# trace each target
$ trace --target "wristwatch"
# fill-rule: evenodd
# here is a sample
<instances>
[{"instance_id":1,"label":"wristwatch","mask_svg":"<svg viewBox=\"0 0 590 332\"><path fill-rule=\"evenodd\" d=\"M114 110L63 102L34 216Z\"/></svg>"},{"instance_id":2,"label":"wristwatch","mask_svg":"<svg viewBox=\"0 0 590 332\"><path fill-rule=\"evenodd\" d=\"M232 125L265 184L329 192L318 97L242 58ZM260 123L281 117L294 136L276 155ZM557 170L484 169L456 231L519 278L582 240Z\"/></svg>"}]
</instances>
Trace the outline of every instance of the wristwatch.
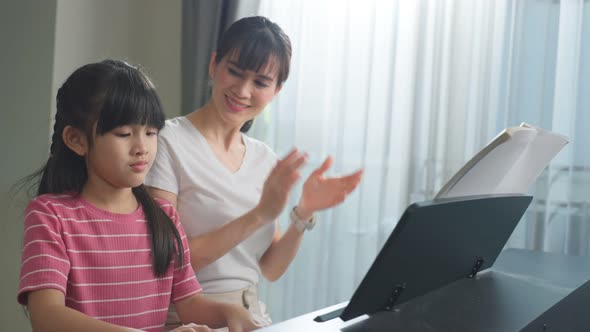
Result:
<instances>
[{"instance_id":1,"label":"wristwatch","mask_svg":"<svg viewBox=\"0 0 590 332\"><path fill-rule=\"evenodd\" d=\"M304 220L299 217L296 210L297 206L294 206L290 213L289 217L291 222L300 233L302 233L306 230L312 230L315 225L315 217L312 215L311 219L307 220Z\"/></svg>"}]
</instances>

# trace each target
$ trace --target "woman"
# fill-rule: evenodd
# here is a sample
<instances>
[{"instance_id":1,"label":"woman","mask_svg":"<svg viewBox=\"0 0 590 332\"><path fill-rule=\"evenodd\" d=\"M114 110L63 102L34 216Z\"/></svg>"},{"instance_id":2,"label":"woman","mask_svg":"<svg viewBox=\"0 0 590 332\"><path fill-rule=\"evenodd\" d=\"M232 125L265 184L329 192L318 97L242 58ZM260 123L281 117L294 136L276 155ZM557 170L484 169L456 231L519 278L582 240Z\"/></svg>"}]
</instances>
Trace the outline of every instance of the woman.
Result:
<instances>
[{"instance_id":1,"label":"woman","mask_svg":"<svg viewBox=\"0 0 590 332\"><path fill-rule=\"evenodd\" d=\"M308 156L294 149L281 161L266 144L242 134L279 92L288 76L291 56L291 41L278 25L263 17L248 17L235 22L223 35L209 65L209 74L212 81L212 96L204 106L186 116L168 120L164 129L160 132L158 156L146 180L153 196L165 199L178 208L180 219L190 239L191 262L205 293L212 298L244 305L258 319L264 318L269 325L270 318L256 295L260 272L267 280L275 281L284 273L296 254L305 230L314 227L314 212L338 205L360 182L362 170L341 178L326 178L322 175L330 168L333 160L329 157L305 181L298 205L291 210L291 224L283 234L278 226L277 218L286 205L290 191L300 176L299 171Z\"/></svg>"}]
</instances>

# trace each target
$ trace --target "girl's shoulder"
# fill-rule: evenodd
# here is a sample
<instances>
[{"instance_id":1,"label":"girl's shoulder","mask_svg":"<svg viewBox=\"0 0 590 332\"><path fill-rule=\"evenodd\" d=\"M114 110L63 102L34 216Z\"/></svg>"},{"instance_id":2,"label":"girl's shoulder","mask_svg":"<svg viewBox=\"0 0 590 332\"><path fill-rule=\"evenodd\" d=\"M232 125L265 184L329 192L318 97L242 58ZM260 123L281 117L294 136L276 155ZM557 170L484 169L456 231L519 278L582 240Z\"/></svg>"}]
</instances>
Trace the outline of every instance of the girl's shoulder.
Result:
<instances>
[{"instance_id":1,"label":"girl's shoulder","mask_svg":"<svg viewBox=\"0 0 590 332\"><path fill-rule=\"evenodd\" d=\"M51 225L58 228L61 223L55 223L55 221L59 221L63 218L68 218L72 216L80 214L80 211L85 209L85 205L79 200L79 196L67 194L44 194L36 197L29 202L24 212L25 225L29 225L42 224Z\"/></svg>"},{"instance_id":2,"label":"girl's shoulder","mask_svg":"<svg viewBox=\"0 0 590 332\"><path fill-rule=\"evenodd\" d=\"M159 207L176 223L177 219L177 214L176 210L172 204L168 201L164 199L160 198L154 197L154 200Z\"/></svg>"},{"instance_id":3,"label":"girl's shoulder","mask_svg":"<svg viewBox=\"0 0 590 332\"><path fill-rule=\"evenodd\" d=\"M78 195L70 194L44 194L37 196L29 202L27 210L29 209L41 206L44 207L59 207L67 209L74 209L79 208L82 203Z\"/></svg>"},{"instance_id":4,"label":"girl's shoulder","mask_svg":"<svg viewBox=\"0 0 590 332\"><path fill-rule=\"evenodd\" d=\"M171 203L164 199L160 198L154 198L154 200L170 218L182 237L186 234L182 225L180 221L179 220L178 214L175 208Z\"/></svg>"}]
</instances>

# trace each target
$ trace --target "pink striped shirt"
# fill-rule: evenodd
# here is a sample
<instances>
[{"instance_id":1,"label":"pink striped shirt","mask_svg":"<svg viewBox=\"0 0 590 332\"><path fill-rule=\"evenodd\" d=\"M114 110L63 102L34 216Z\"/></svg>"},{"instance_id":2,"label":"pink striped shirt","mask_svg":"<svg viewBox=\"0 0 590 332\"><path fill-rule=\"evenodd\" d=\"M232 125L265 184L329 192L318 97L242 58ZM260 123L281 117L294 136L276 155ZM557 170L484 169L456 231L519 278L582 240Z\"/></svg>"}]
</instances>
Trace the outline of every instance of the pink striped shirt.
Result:
<instances>
[{"instance_id":1,"label":"pink striped shirt","mask_svg":"<svg viewBox=\"0 0 590 332\"><path fill-rule=\"evenodd\" d=\"M25 212L25 225L18 302L26 306L28 292L43 289L55 289L64 292L66 306L98 319L118 325L151 331L162 331L169 304L186 298L201 291L201 287L196 278L190 264L189 244L174 207L161 199L156 201L172 219L182 238L184 249L184 266L178 267L174 260L163 277L156 277L153 271L149 230L141 207L129 214L118 214L99 209L79 196L63 195L41 195L31 201Z\"/></svg>"}]
</instances>

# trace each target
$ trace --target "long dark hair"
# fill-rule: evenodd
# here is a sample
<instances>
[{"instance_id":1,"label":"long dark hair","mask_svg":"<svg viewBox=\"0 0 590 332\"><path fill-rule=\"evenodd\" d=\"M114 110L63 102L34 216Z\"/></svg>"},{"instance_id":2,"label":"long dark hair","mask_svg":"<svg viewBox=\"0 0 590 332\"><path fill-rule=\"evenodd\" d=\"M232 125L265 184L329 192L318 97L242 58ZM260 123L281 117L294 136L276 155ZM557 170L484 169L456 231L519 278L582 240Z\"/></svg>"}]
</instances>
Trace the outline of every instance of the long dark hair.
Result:
<instances>
[{"instance_id":1,"label":"long dark hair","mask_svg":"<svg viewBox=\"0 0 590 332\"><path fill-rule=\"evenodd\" d=\"M215 60L217 64L227 55L237 54L238 57L236 65L241 69L246 70L258 71L268 64L272 57L278 64L277 88L285 82L289 75L292 50L291 42L288 36L277 24L262 16L254 16L243 18L235 22L222 34L217 47ZM243 132L248 132L254 120L249 120L239 129Z\"/></svg>"},{"instance_id":2,"label":"long dark hair","mask_svg":"<svg viewBox=\"0 0 590 332\"><path fill-rule=\"evenodd\" d=\"M159 98L151 81L141 70L122 61L114 60L105 60L100 62L82 66L71 74L58 91L56 99L57 105L49 158L46 164L37 172L27 178L30 180L40 178L37 195L49 193L67 193L80 194L88 178L85 160L69 148L62 139L63 130L68 125L85 132L90 148L93 141L93 128L96 123L96 135L102 135L120 126L137 124L153 126L159 130L164 127L165 115ZM165 213L148 193L143 184L131 189L134 195L143 208L151 235L153 263L153 268L156 275L163 275L175 256L180 267L183 263L183 245L178 231L169 216Z\"/></svg>"}]
</instances>

